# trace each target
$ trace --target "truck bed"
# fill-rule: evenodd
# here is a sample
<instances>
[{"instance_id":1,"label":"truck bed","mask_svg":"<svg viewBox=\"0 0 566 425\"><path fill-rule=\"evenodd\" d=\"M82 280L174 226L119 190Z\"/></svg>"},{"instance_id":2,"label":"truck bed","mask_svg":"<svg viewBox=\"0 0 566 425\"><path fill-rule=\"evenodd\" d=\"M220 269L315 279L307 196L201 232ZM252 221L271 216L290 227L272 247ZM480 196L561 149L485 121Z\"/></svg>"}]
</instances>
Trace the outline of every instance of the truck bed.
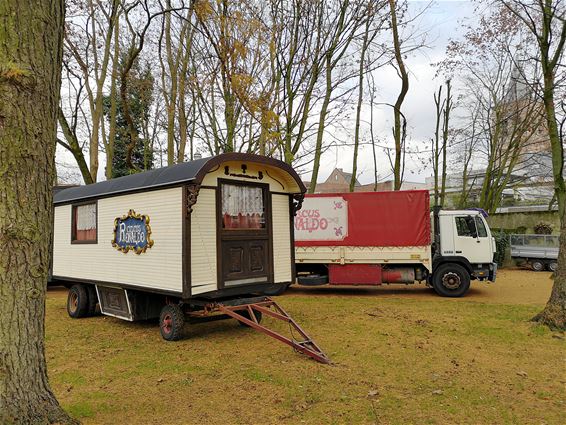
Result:
<instances>
[{"instance_id":1,"label":"truck bed","mask_svg":"<svg viewBox=\"0 0 566 425\"><path fill-rule=\"evenodd\" d=\"M558 249L559 237L556 235L526 235L514 234L510 236L510 245L511 257L516 258L558 259Z\"/></svg>"},{"instance_id":2,"label":"truck bed","mask_svg":"<svg viewBox=\"0 0 566 425\"><path fill-rule=\"evenodd\" d=\"M431 231L430 227L429 196L428 191L415 190L411 191L337 193L307 195L302 208L295 217L295 247L306 247L341 246L348 247L383 247L389 249L393 247L424 247L430 245Z\"/></svg>"}]
</instances>

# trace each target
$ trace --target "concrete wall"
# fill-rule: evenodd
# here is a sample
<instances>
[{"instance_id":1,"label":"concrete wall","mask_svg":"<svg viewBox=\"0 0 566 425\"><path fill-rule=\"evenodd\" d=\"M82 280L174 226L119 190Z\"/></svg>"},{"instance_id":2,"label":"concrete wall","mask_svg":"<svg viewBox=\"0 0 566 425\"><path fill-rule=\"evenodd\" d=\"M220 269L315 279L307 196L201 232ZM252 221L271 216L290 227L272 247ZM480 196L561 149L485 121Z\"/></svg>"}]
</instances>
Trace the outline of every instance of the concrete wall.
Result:
<instances>
[{"instance_id":1,"label":"concrete wall","mask_svg":"<svg viewBox=\"0 0 566 425\"><path fill-rule=\"evenodd\" d=\"M536 212L518 212L493 214L488 217L487 220L492 229L502 229L508 232L515 233L534 233L534 226L542 222L550 225L553 230L553 234L560 234L560 223L559 216L557 211L538 211Z\"/></svg>"}]
</instances>

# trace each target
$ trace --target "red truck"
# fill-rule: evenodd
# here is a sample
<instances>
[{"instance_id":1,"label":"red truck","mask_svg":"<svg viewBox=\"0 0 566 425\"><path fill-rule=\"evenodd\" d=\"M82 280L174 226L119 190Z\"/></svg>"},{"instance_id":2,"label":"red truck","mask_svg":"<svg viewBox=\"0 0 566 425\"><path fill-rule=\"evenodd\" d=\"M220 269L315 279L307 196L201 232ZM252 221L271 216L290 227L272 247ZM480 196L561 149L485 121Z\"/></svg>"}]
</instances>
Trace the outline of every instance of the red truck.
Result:
<instances>
[{"instance_id":1,"label":"red truck","mask_svg":"<svg viewBox=\"0 0 566 425\"><path fill-rule=\"evenodd\" d=\"M298 285L379 285L383 283L405 283L423 282L433 287L440 296L462 297L469 289L471 280L495 281L497 265L493 262L495 246L489 227L481 212L473 210L440 210L430 211L428 191L409 191L349 193L307 195L295 218L295 260Z\"/></svg>"}]
</instances>

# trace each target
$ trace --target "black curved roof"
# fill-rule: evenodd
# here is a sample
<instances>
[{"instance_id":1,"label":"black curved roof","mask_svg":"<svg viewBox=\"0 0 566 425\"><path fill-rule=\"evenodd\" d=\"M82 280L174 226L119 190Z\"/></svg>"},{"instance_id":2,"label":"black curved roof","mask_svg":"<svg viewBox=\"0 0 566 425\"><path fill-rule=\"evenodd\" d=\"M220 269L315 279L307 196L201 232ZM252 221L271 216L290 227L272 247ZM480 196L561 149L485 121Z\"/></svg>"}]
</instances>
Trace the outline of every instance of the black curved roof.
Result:
<instances>
[{"instance_id":1,"label":"black curved roof","mask_svg":"<svg viewBox=\"0 0 566 425\"><path fill-rule=\"evenodd\" d=\"M225 153L217 156L199 159L170 166L117 178L93 184L68 188L54 194L54 205L108 196L147 189L147 190L189 182L200 183L208 171L223 162L236 160L263 163L281 168L293 176L303 194L307 190L301 180L292 167L285 163L276 159L257 155L240 153Z\"/></svg>"}]
</instances>

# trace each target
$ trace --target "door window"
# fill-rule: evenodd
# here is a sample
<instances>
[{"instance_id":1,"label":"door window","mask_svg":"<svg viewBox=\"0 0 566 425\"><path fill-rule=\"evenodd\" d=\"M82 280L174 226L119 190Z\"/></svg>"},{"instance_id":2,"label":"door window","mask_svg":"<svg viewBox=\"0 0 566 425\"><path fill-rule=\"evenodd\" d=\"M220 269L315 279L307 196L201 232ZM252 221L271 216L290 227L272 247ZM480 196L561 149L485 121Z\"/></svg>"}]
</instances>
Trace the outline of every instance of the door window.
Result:
<instances>
[{"instance_id":1,"label":"door window","mask_svg":"<svg viewBox=\"0 0 566 425\"><path fill-rule=\"evenodd\" d=\"M243 185L222 184L221 190L222 198L222 228L229 230L243 230L266 229L264 198L263 188Z\"/></svg>"},{"instance_id":2,"label":"door window","mask_svg":"<svg viewBox=\"0 0 566 425\"><path fill-rule=\"evenodd\" d=\"M459 216L455 217L458 237L459 236L474 237L476 234L476 229L474 221L471 217L467 216Z\"/></svg>"}]
</instances>

